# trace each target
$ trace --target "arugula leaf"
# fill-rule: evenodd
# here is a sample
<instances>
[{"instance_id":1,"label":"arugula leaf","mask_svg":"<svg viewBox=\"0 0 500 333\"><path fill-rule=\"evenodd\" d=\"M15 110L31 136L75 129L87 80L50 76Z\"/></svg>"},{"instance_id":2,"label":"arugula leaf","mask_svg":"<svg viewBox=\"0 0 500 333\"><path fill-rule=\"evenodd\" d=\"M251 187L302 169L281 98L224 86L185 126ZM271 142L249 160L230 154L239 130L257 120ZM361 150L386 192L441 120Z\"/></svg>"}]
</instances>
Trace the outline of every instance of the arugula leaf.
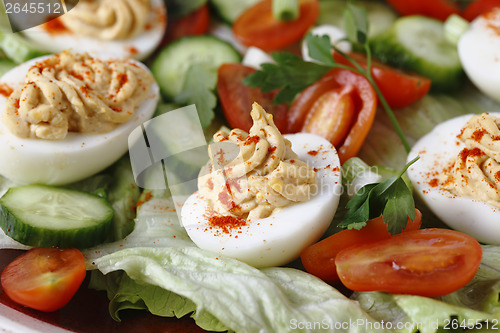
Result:
<instances>
[{"instance_id":1,"label":"arugula leaf","mask_svg":"<svg viewBox=\"0 0 500 333\"><path fill-rule=\"evenodd\" d=\"M204 128L208 127L211 123L215 116L214 109L217 103L217 99L214 91L216 87L217 79L217 74L216 70L200 63L194 63L187 69L186 76L181 92L175 97L175 102L184 105L195 104L197 109L201 125Z\"/></svg>"},{"instance_id":2,"label":"arugula leaf","mask_svg":"<svg viewBox=\"0 0 500 333\"><path fill-rule=\"evenodd\" d=\"M406 226L409 217L412 221L415 217L415 205L411 189L407 186L402 177L407 168L418 159L418 157L410 161L398 176L394 176L379 183L368 184L361 188L352 199L348 202L346 206L349 210L345 216L345 218L338 226L343 228L354 229L358 230L365 226L367 221L382 215L388 230L393 235L401 232Z\"/></svg>"}]
</instances>

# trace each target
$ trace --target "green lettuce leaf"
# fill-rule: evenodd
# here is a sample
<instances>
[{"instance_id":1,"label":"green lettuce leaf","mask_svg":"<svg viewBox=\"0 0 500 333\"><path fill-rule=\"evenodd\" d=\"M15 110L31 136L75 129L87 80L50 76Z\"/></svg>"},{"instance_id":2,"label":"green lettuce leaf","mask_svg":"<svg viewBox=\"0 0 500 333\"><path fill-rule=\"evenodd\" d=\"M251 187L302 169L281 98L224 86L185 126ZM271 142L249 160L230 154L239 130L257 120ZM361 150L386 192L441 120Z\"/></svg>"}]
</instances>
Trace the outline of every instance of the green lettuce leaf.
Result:
<instances>
[{"instance_id":1,"label":"green lettuce leaf","mask_svg":"<svg viewBox=\"0 0 500 333\"><path fill-rule=\"evenodd\" d=\"M213 330L228 329L238 332L324 332L331 331L334 323L348 323L353 320L362 320L367 326L369 332L376 322L362 310L357 303L348 299L335 289L309 274L292 268L269 268L260 270L233 259L223 257L194 247L188 248L139 248L127 249L96 259L95 263L98 269L105 274L121 270L125 271L128 277L142 286L131 286L127 280L117 293L120 299L116 299L112 309L118 309L136 304L141 307L143 301L152 313L183 315L195 307L194 318L202 328ZM197 321L209 314L217 321L204 320L202 324ZM144 290L137 299L137 289L155 287L162 289Z\"/></svg>"},{"instance_id":2,"label":"green lettuce leaf","mask_svg":"<svg viewBox=\"0 0 500 333\"><path fill-rule=\"evenodd\" d=\"M114 252L129 248L142 247L153 247L157 248L170 247L191 247L196 246L191 240L183 227L179 223L172 199L168 198L153 198L143 204L139 207L135 221L135 228L126 238L113 242L102 244L92 248L81 251L86 259L88 269L95 269L94 260L98 258Z\"/></svg>"},{"instance_id":3,"label":"green lettuce leaf","mask_svg":"<svg viewBox=\"0 0 500 333\"><path fill-rule=\"evenodd\" d=\"M117 321L121 321L120 314L121 310L146 310L155 315L159 316L180 318L190 314L196 314L195 323L202 328L214 331L226 331L229 329L208 312L204 311L196 313L196 306L193 302L186 298L157 286L148 284L141 284L132 279L123 271L117 271L104 275L99 270L94 270L92 273L89 287L94 289L107 291L110 300L109 309L112 318Z\"/></svg>"},{"instance_id":4,"label":"green lettuce leaf","mask_svg":"<svg viewBox=\"0 0 500 333\"><path fill-rule=\"evenodd\" d=\"M479 269L471 281L463 288L451 294L441 297L441 300L454 305L463 306L480 311L483 311L494 315L500 319L500 246L483 246L483 258Z\"/></svg>"}]
</instances>

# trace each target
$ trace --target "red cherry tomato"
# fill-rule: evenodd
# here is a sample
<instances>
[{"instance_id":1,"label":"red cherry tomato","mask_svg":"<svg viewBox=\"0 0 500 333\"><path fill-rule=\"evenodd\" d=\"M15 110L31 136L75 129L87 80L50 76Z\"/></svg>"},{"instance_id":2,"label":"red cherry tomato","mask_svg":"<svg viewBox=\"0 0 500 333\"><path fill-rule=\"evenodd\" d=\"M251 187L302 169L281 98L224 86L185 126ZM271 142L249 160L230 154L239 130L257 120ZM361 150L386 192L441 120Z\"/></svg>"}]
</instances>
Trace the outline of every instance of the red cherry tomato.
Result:
<instances>
[{"instance_id":1,"label":"red cherry tomato","mask_svg":"<svg viewBox=\"0 0 500 333\"><path fill-rule=\"evenodd\" d=\"M477 0L475 1L470 3L464 10L462 14L463 17L468 20L471 21L473 20L480 15L485 13L496 7L500 7L500 0Z\"/></svg>"},{"instance_id":2,"label":"red cherry tomato","mask_svg":"<svg viewBox=\"0 0 500 333\"><path fill-rule=\"evenodd\" d=\"M372 75L376 83L391 108L400 108L408 106L419 100L427 94L431 86L431 80L425 77L416 74L403 71L389 66L372 59L371 68ZM350 61L339 53L334 51L334 58L337 62L345 65L354 67ZM358 53L349 53L350 56L366 69L366 57Z\"/></svg>"},{"instance_id":3,"label":"red cherry tomato","mask_svg":"<svg viewBox=\"0 0 500 333\"><path fill-rule=\"evenodd\" d=\"M327 133L326 137L340 143L336 145L340 159L342 163L357 154L363 143L369 131L374 120L377 103L376 93L366 78L351 71L337 68L330 71L321 79L307 88L299 94L291 106L287 116L287 133L306 131L320 135ZM337 126L342 119L348 122ZM333 120L325 121L328 117Z\"/></svg>"},{"instance_id":4,"label":"red cherry tomato","mask_svg":"<svg viewBox=\"0 0 500 333\"><path fill-rule=\"evenodd\" d=\"M308 247L301 254L301 260L304 267L309 273L318 277L329 283L336 283L340 282L336 269L335 258L339 252L351 246L373 242L391 237L386 224L380 216L367 222L366 226L359 230L352 229L343 230ZM411 231L420 229L421 225L422 214L417 209L414 221L408 219L407 226L403 232Z\"/></svg>"},{"instance_id":5,"label":"red cherry tomato","mask_svg":"<svg viewBox=\"0 0 500 333\"><path fill-rule=\"evenodd\" d=\"M482 256L482 248L476 240L467 234L447 229L422 229L399 234L387 239L371 243L353 246L341 251L336 257L335 262L338 274L342 282L347 288L357 291L382 291L397 294L408 294L432 297L442 296L455 291L466 285L473 277L479 267Z\"/></svg>"},{"instance_id":6,"label":"red cherry tomato","mask_svg":"<svg viewBox=\"0 0 500 333\"><path fill-rule=\"evenodd\" d=\"M286 121L287 107L284 105L277 105L273 104L273 100L276 93L274 92L263 93L259 88L251 88L241 83L245 78L257 70L241 64L231 63L220 65L218 72L218 76L217 89L225 117L227 121L232 128L239 128L248 132L253 124L250 114L253 102L257 102L269 113L273 114L273 118L276 126L282 133L286 128Z\"/></svg>"},{"instance_id":7,"label":"red cherry tomato","mask_svg":"<svg viewBox=\"0 0 500 333\"><path fill-rule=\"evenodd\" d=\"M409 15L422 15L431 17L439 20L444 21L452 14L458 14L459 10L458 6L448 0L387 0L390 5L400 14L404 16Z\"/></svg>"},{"instance_id":8,"label":"red cherry tomato","mask_svg":"<svg viewBox=\"0 0 500 333\"><path fill-rule=\"evenodd\" d=\"M291 21L280 21L274 18L272 10L272 0L264 0L249 8L242 13L233 24L233 31L237 39L246 46L254 46L267 51L279 49L299 41L316 21L319 15L319 4L318 0L299 0L299 6L300 13L298 19Z\"/></svg>"},{"instance_id":9,"label":"red cherry tomato","mask_svg":"<svg viewBox=\"0 0 500 333\"><path fill-rule=\"evenodd\" d=\"M15 259L5 268L1 275L1 284L8 297L20 304L35 309L48 312L57 310L67 304L79 288L85 277L86 273L85 260L81 252L75 249L50 249L34 248Z\"/></svg>"},{"instance_id":10,"label":"red cherry tomato","mask_svg":"<svg viewBox=\"0 0 500 333\"><path fill-rule=\"evenodd\" d=\"M166 44L182 37L193 35L201 35L207 32L209 26L210 18L208 4L204 4L198 9L194 11L187 15L180 18L169 18L168 23L166 34L164 40L164 44Z\"/></svg>"}]
</instances>

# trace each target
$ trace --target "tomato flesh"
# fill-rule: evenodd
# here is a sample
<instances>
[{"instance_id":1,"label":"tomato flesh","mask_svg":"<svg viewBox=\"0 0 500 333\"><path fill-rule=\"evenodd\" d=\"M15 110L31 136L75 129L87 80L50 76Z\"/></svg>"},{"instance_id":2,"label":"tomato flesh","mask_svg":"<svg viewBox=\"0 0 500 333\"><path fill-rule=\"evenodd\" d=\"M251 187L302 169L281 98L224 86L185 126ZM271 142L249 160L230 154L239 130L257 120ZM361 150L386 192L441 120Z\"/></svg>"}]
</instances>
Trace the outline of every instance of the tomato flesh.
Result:
<instances>
[{"instance_id":1,"label":"tomato flesh","mask_svg":"<svg viewBox=\"0 0 500 333\"><path fill-rule=\"evenodd\" d=\"M248 132L253 124L250 114L251 109L254 102L258 103L269 113L273 115L274 122L278 129L283 133L286 129L286 125L287 109L286 105L276 105L272 103L276 92L270 92L264 93L258 88L251 88L242 83L245 78L256 71L255 69L241 64L233 63L220 65L218 72L217 90L222 106L225 117L229 125L233 128L238 128Z\"/></svg>"},{"instance_id":2,"label":"tomato flesh","mask_svg":"<svg viewBox=\"0 0 500 333\"><path fill-rule=\"evenodd\" d=\"M384 239L390 238L391 236L387 229L387 226L381 216L367 222L366 226L359 230L354 229L350 229L343 230L308 247L301 254L301 260L304 267L309 273L327 282L332 284L340 282L337 272L335 261L337 254L350 246L369 243ZM414 220L408 219L407 225L403 232L406 232L420 229L421 225L422 215L417 208Z\"/></svg>"},{"instance_id":3,"label":"tomato flesh","mask_svg":"<svg viewBox=\"0 0 500 333\"><path fill-rule=\"evenodd\" d=\"M496 7L500 7L500 0L476 0L468 5L464 10L462 14L463 17L469 21L473 20L479 16L485 13Z\"/></svg>"},{"instance_id":4,"label":"tomato flesh","mask_svg":"<svg viewBox=\"0 0 500 333\"><path fill-rule=\"evenodd\" d=\"M210 19L210 15L209 11L208 4L204 4L199 8L188 14L180 18L169 19L166 33L163 44L167 44L173 41L182 37L193 35L201 35L207 32L209 27Z\"/></svg>"},{"instance_id":5,"label":"tomato flesh","mask_svg":"<svg viewBox=\"0 0 500 333\"><path fill-rule=\"evenodd\" d=\"M384 240L350 247L340 252L335 259L338 274L342 283L349 289L357 291L382 291L397 294L407 294L434 297L446 295L463 287L472 279L479 267L482 256L482 249L479 243L472 237L463 233L451 230L450 229L424 229L403 233Z\"/></svg>"},{"instance_id":6,"label":"tomato flesh","mask_svg":"<svg viewBox=\"0 0 500 333\"><path fill-rule=\"evenodd\" d=\"M325 130L326 124L322 124L312 125L311 123L316 117L309 115L314 106L317 101L326 93L332 91L352 87L352 91L349 95L353 102L354 114L350 123L349 130L345 131L346 123L339 126L334 126L336 122L330 122L329 130L330 136L336 139L341 138L336 146L341 163L356 155L360 149L373 123L377 105L377 98L374 90L367 79L360 75L348 70L336 68L328 72L324 77L301 92L294 101L289 110L287 117L287 133L294 133L309 130L310 133L321 135ZM342 106L330 106L335 109L342 110ZM322 129L318 133L316 129ZM306 119L310 117L307 123ZM320 116L315 119L321 119Z\"/></svg>"},{"instance_id":7,"label":"tomato flesh","mask_svg":"<svg viewBox=\"0 0 500 333\"><path fill-rule=\"evenodd\" d=\"M28 251L15 259L5 268L1 275L1 283L4 290L8 297L20 304L38 310L49 312L57 310L67 304L79 288L85 278L86 272L85 260L81 252L75 249L49 249L35 248Z\"/></svg>"},{"instance_id":8,"label":"tomato flesh","mask_svg":"<svg viewBox=\"0 0 500 333\"><path fill-rule=\"evenodd\" d=\"M425 77L412 73L407 72L394 68L372 59L371 66L372 75L383 96L392 108L400 108L408 106L419 100L429 92L431 85L431 80ZM354 67L352 63L338 52L334 52L333 56L336 62L349 66ZM349 53L349 55L366 69L366 57L358 53Z\"/></svg>"},{"instance_id":9,"label":"tomato flesh","mask_svg":"<svg viewBox=\"0 0 500 333\"><path fill-rule=\"evenodd\" d=\"M319 4L318 0L299 0L299 16L296 20L290 21L280 21L274 18L272 8L272 0L264 0L245 10L237 19L233 25L233 31L237 39L243 44L247 46L254 46L267 51L275 50L285 47L298 41L305 35L308 30L315 22L319 15Z\"/></svg>"},{"instance_id":10,"label":"tomato flesh","mask_svg":"<svg viewBox=\"0 0 500 333\"><path fill-rule=\"evenodd\" d=\"M343 89L336 89L328 91L318 98L307 115L302 130L306 132L314 133L323 137L331 142L335 146L339 145L347 135L353 122L355 114L354 109L354 102L350 95L352 87L348 86ZM336 128L336 131L331 131L331 128Z\"/></svg>"},{"instance_id":11,"label":"tomato flesh","mask_svg":"<svg viewBox=\"0 0 500 333\"><path fill-rule=\"evenodd\" d=\"M404 16L409 15L422 15L438 19L438 20L445 21L450 15L459 13L459 9L457 5L448 0L387 0L388 2L399 14Z\"/></svg>"}]
</instances>

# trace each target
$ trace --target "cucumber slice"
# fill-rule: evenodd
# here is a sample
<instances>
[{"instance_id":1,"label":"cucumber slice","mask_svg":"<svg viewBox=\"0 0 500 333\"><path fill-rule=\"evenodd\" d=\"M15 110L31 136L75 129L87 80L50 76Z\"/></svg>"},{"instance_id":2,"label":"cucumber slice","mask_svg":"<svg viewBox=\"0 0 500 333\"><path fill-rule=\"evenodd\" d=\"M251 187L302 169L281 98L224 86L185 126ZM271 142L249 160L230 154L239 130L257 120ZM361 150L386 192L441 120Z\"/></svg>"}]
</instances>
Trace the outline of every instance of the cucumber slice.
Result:
<instances>
[{"instance_id":1,"label":"cucumber slice","mask_svg":"<svg viewBox=\"0 0 500 333\"><path fill-rule=\"evenodd\" d=\"M356 5L365 8L367 13L367 17L369 24L368 37L371 38L387 30L397 18L398 16L391 7L384 3L379 2L361 1L356 1ZM320 1L320 14L316 23L316 25L334 25L340 28L344 28L343 14L347 4L347 0L330 0L328 1Z\"/></svg>"},{"instance_id":2,"label":"cucumber slice","mask_svg":"<svg viewBox=\"0 0 500 333\"><path fill-rule=\"evenodd\" d=\"M458 54L457 49L448 43L444 36L444 26L442 22L431 18L415 15L400 18L394 22L390 29L370 40L370 44L373 56L386 63L426 76L432 80L432 91L449 92L459 89L465 77Z\"/></svg>"},{"instance_id":3,"label":"cucumber slice","mask_svg":"<svg viewBox=\"0 0 500 333\"><path fill-rule=\"evenodd\" d=\"M182 0L168 0L166 2L169 18L179 18L189 14L204 5L208 0L188 0L190 1Z\"/></svg>"},{"instance_id":4,"label":"cucumber slice","mask_svg":"<svg viewBox=\"0 0 500 333\"><path fill-rule=\"evenodd\" d=\"M231 0L209 0L217 16L226 23L231 24L248 8L252 6L261 1L262 0L237 0L239 1Z\"/></svg>"},{"instance_id":5,"label":"cucumber slice","mask_svg":"<svg viewBox=\"0 0 500 333\"><path fill-rule=\"evenodd\" d=\"M17 66L17 64L12 61L8 59L0 59L0 76L2 76L7 72L13 68Z\"/></svg>"},{"instance_id":6,"label":"cucumber slice","mask_svg":"<svg viewBox=\"0 0 500 333\"><path fill-rule=\"evenodd\" d=\"M8 236L23 244L38 247L81 248L87 248L101 243L105 240L113 215L113 209L105 199L92 194L75 190L41 185L28 185L10 188L5 195L0 198L0 226Z\"/></svg>"},{"instance_id":7,"label":"cucumber slice","mask_svg":"<svg viewBox=\"0 0 500 333\"><path fill-rule=\"evenodd\" d=\"M29 42L19 33L12 33L4 32L0 31L0 47L4 54L10 59L19 64L23 63L31 59L42 56L48 54L47 51L36 48Z\"/></svg>"},{"instance_id":8,"label":"cucumber slice","mask_svg":"<svg viewBox=\"0 0 500 333\"><path fill-rule=\"evenodd\" d=\"M153 63L152 67L152 71L165 97L172 100L181 90L184 83L186 73L190 65L194 63L198 63L207 65L212 68L217 69L221 64L229 62L241 62L241 56L232 45L213 36L204 35L202 36L190 36L182 38L174 42L163 49Z\"/></svg>"}]
</instances>

